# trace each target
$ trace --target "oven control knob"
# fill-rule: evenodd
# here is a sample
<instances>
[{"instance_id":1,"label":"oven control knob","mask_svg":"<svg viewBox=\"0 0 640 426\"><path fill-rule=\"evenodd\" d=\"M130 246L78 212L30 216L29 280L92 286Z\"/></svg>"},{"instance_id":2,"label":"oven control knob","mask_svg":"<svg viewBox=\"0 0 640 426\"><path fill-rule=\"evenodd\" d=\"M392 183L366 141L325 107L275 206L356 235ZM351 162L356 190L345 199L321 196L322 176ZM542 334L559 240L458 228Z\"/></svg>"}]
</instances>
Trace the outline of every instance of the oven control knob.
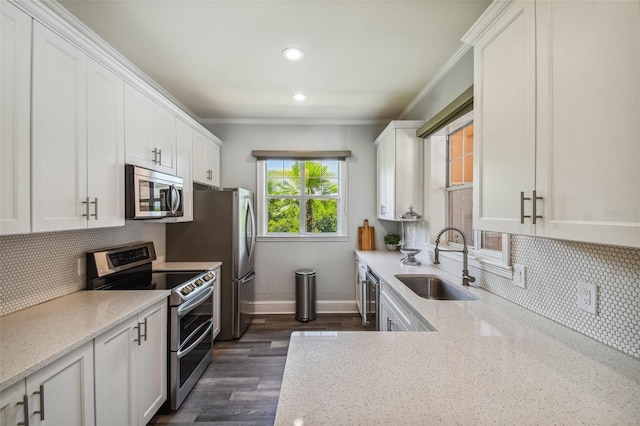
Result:
<instances>
[{"instance_id":1,"label":"oven control knob","mask_svg":"<svg viewBox=\"0 0 640 426\"><path fill-rule=\"evenodd\" d=\"M204 281L201 279L199 279L194 283L198 286L200 286L204 284Z\"/></svg>"},{"instance_id":2,"label":"oven control knob","mask_svg":"<svg viewBox=\"0 0 640 426\"><path fill-rule=\"evenodd\" d=\"M186 288L181 289L180 293L181 291L181 293L186 296L187 295L191 292L185 287Z\"/></svg>"},{"instance_id":3,"label":"oven control knob","mask_svg":"<svg viewBox=\"0 0 640 426\"><path fill-rule=\"evenodd\" d=\"M205 281L208 281L212 279L212 274L208 273L203 277Z\"/></svg>"}]
</instances>

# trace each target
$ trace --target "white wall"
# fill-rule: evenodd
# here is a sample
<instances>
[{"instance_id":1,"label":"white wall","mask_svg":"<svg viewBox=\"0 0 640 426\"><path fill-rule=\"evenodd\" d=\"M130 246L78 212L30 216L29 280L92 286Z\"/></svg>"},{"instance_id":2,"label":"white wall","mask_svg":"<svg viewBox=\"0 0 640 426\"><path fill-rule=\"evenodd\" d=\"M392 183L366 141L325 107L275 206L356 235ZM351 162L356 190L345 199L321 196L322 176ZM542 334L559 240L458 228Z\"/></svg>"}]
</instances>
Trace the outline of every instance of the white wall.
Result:
<instances>
[{"instance_id":1,"label":"white wall","mask_svg":"<svg viewBox=\"0 0 640 426\"><path fill-rule=\"evenodd\" d=\"M295 270L302 268L314 268L317 274L318 311L355 311L354 300L354 251L357 247L357 229L366 217L376 230L376 244L382 248L382 238L385 233L375 218L375 149L373 142L384 126L292 125L242 125L227 124L208 126L210 130L224 141L221 153L221 186L226 187L244 187L256 191L256 160L251 154L252 150L282 150L286 149L313 150L352 150L352 156L349 161L348 204L348 226L349 242L283 242L261 241L257 242L256 261L256 293L257 309L266 312L293 312L295 296L294 278Z\"/></svg>"}]
</instances>

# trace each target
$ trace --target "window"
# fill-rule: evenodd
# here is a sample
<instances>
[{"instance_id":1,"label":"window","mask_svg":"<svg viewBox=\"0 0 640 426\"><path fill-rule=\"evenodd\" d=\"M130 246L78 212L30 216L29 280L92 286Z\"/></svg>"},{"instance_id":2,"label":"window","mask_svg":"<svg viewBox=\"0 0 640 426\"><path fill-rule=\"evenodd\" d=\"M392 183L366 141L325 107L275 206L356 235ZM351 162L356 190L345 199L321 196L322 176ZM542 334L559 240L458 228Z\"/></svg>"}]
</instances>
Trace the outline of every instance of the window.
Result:
<instances>
[{"instance_id":1,"label":"window","mask_svg":"<svg viewBox=\"0 0 640 426\"><path fill-rule=\"evenodd\" d=\"M467 121L461 126L456 128L447 135L447 183L448 225L456 227L462 230L468 238L467 245L478 250L485 250L502 253L503 238L501 233L484 231L477 231L473 229L473 146L474 128L473 121ZM456 244L462 244L459 233L449 232L448 242Z\"/></svg>"},{"instance_id":2,"label":"window","mask_svg":"<svg viewBox=\"0 0 640 426\"><path fill-rule=\"evenodd\" d=\"M259 236L280 237L286 238L297 237L309 238L316 237L325 238L346 235L345 203L346 161L334 159L266 159L258 161L258 202Z\"/></svg>"}]
</instances>

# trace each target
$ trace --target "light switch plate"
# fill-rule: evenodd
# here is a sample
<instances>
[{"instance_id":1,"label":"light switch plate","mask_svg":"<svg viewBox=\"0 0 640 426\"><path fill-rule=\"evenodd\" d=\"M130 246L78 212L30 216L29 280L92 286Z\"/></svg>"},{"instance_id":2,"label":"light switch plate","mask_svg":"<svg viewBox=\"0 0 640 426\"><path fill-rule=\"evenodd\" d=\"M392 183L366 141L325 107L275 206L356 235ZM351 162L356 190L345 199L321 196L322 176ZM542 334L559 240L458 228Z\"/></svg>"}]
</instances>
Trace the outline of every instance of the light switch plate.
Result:
<instances>
[{"instance_id":1,"label":"light switch plate","mask_svg":"<svg viewBox=\"0 0 640 426\"><path fill-rule=\"evenodd\" d=\"M597 288L596 284L595 284L580 280L578 283L578 291L577 300L579 308L588 312L592 314L597 314Z\"/></svg>"},{"instance_id":2,"label":"light switch plate","mask_svg":"<svg viewBox=\"0 0 640 426\"><path fill-rule=\"evenodd\" d=\"M514 270L513 275L513 284L517 286L518 287L525 289L526 287L526 266L521 264L514 264L513 266Z\"/></svg>"}]
</instances>

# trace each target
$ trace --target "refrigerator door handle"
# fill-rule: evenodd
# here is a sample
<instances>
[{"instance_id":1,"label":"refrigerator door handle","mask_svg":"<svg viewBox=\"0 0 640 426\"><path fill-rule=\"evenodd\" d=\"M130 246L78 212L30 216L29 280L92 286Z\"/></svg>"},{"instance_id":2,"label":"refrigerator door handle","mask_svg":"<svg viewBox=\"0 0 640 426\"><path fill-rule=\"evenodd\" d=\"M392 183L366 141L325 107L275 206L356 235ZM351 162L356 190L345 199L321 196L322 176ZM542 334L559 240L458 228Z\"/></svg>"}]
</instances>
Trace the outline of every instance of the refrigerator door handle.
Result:
<instances>
[{"instance_id":1,"label":"refrigerator door handle","mask_svg":"<svg viewBox=\"0 0 640 426\"><path fill-rule=\"evenodd\" d=\"M255 279L256 274L254 273L256 272L251 272L250 274L245 277L241 280L240 279L239 284L244 284Z\"/></svg>"},{"instance_id":2,"label":"refrigerator door handle","mask_svg":"<svg viewBox=\"0 0 640 426\"><path fill-rule=\"evenodd\" d=\"M250 201L247 202L247 223L249 218L251 227L250 228L251 232L247 234L247 247L249 248L248 253L248 259L252 256L255 248L256 236L255 217L252 205ZM244 225L246 225L248 230L248 223Z\"/></svg>"}]
</instances>

